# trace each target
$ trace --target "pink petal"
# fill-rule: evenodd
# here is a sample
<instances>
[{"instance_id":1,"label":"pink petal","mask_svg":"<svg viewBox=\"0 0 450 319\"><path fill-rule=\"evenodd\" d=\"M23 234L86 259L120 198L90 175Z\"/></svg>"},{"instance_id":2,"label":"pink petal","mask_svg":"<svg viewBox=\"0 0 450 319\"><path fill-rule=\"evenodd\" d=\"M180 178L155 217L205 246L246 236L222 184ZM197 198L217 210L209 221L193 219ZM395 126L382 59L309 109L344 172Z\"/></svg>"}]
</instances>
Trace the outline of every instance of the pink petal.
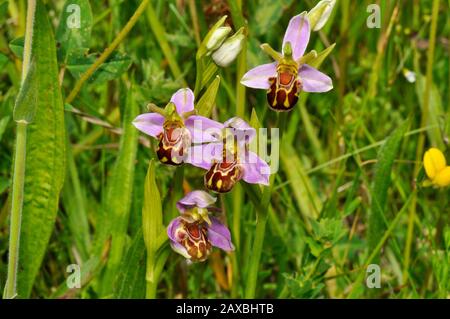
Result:
<instances>
[{"instance_id":1,"label":"pink petal","mask_svg":"<svg viewBox=\"0 0 450 319\"><path fill-rule=\"evenodd\" d=\"M250 70L243 76L240 83L248 87L260 89L267 89L271 86L268 81L268 78L276 76L276 68L277 62L260 65Z\"/></svg>"},{"instance_id":2,"label":"pink petal","mask_svg":"<svg viewBox=\"0 0 450 319\"><path fill-rule=\"evenodd\" d=\"M243 167L243 175L242 179L247 183L256 184L268 185L269 183L270 170L270 166L256 154L252 152L247 152L248 156L244 159L244 158L241 159L241 163Z\"/></svg>"},{"instance_id":3,"label":"pink petal","mask_svg":"<svg viewBox=\"0 0 450 319\"><path fill-rule=\"evenodd\" d=\"M212 142L220 140L220 137L222 132L223 124L202 116L194 115L186 119L185 122L186 127L190 132L192 137L193 143L205 143Z\"/></svg>"},{"instance_id":4,"label":"pink petal","mask_svg":"<svg viewBox=\"0 0 450 319\"><path fill-rule=\"evenodd\" d=\"M189 112L194 110L194 95L191 89L187 88L184 88L179 90L171 97L171 102L175 104L176 108L178 114L181 115L184 113Z\"/></svg>"},{"instance_id":5,"label":"pink petal","mask_svg":"<svg viewBox=\"0 0 450 319\"><path fill-rule=\"evenodd\" d=\"M304 16L304 14L299 14L291 19L285 33L283 41L283 51L286 42L290 42L292 49L293 59L296 60L303 56L309 41L310 33L310 27L309 22Z\"/></svg>"},{"instance_id":6,"label":"pink petal","mask_svg":"<svg viewBox=\"0 0 450 319\"><path fill-rule=\"evenodd\" d=\"M157 137L163 130L164 117L157 113L145 113L137 116L133 122L133 124L136 128L144 133L149 135L153 137Z\"/></svg>"},{"instance_id":7,"label":"pink petal","mask_svg":"<svg viewBox=\"0 0 450 319\"><path fill-rule=\"evenodd\" d=\"M221 161L222 157L223 144L220 142L213 143L198 145L194 145L190 147L188 156L185 160L185 162L197 167L207 170L209 170L213 164L214 160L215 162Z\"/></svg>"},{"instance_id":8,"label":"pink petal","mask_svg":"<svg viewBox=\"0 0 450 319\"><path fill-rule=\"evenodd\" d=\"M226 129L225 136L231 136L231 134L236 138L238 142L239 148L243 148L245 145L250 143L256 135L256 130L252 127L244 120L238 117L234 117L224 122L224 126L228 129Z\"/></svg>"},{"instance_id":9,"label":"pink petal","mask_svg":"<svg viewBox=\"0 0 450 319\"><path fill-rule=\"evenodd\" d=\"M303 91L308 92L325 92L330 91L333 87L332 81L330 77L310 66L305 64L300 68L299 72L299 76L301 81L303 85Z\"/></svg>"},{"instance_id":10,"label":"pink petal","mask_svg":"<svg viewBox=\"0 0 450 319\"><path fill-rule=\"evenodd\" d=\"M207 236L209 240L212 245L226 251L233 251L234 247L231 241L231 235L229 229L224 225L215 217L211 217L212 224L208 227L208 231Z\"/></svg>"},{"instance_id":11,"label":"pink petal","mask_svg":"<svg viewBox=\"0 0 450 319\"><path fill-rule=\"evenodd\" d=\"M197 190L189 193L183 198L176 203L177 207L181 212L185 212L185 210L194 207L206 208L210 206L215 203L217 199L206 192L204 191Z\"/></svg>"}]
</instances>

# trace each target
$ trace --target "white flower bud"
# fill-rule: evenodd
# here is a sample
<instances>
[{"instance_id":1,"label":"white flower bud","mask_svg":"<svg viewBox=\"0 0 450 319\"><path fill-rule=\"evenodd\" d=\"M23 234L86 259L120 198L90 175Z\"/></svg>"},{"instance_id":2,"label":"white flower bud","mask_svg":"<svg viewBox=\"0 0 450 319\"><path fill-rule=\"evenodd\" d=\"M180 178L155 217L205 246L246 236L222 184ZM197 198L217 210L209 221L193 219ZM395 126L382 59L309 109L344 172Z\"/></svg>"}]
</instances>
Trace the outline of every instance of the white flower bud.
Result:
<instances>
[{"instance_id":1,"label":"white flower bud","mask_svg":"<svg viewBox=\"0 0 450 319\"><path fill-rule=\"evenodd\" d=\"M245 37L243 33L243 28L239 29L234 35L226 40L212 55L213 60L218 66L222 67L226 67L230 65L236 58L242 49L242 44Z\"/></svg>"},{"instance_id":2,"label":"white flower bud","mask_svg":"<svg viewBox=\"0 0 450 319\"><path fill-rule=\"evenodd\" d=\"M309 20L311 28L313 31L317 31L321 29L325 24L327 22L336 2L335 0L321 0L314 8L307 13L307 17Z\"/></svg>"},{"instance_id":3,"label":"white flower bud","mask_svg":"<svg viewBox=\"0 0 450 319\"><path fill-rule=\"evenodd\" d=\"M220 27L216 29L208 40L206 47L208 51L214 51L218 49L222 44L224 42L228 35L231 31L231 27L227 26L225 27Z\"/></svg>"}]
</instances>

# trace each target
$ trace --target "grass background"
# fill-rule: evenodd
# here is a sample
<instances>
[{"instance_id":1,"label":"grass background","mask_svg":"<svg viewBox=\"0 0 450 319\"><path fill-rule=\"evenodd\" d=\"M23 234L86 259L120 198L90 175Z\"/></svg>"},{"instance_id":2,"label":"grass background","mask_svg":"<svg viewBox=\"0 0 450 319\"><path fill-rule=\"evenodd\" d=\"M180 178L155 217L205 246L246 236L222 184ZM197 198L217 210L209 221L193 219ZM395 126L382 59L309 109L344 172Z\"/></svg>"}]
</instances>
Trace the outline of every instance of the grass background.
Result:
<instances>
[{"instance_id":1,"label":"grass background","mask_svg":"<svg viewBox=\"0 0 450 319\"><path fill-rule=\"evenodd\" d=\"M369 29L366 25L368 1L338 0L330 20L320 32L312 34L308 49L322 50L334 42L337 46L320 68L333 79L334 89L326 94L302 94L299 104L287 115L280 155L280 169L276 176L268 212L269 218L258 274L256 297L317 298L372 297L383 298L448 298L450 289L449 267L450 263L449 189L420 188L424 175L421 163L424 149L438 145L450 160L448 149L450 129L449 100L449 1L377 1L381 9L381 29ZM66 149L65 178L55 224L30 295L34 298L75 297L145 297L145 246L143 242L141 210L144 203L144 185L149 159L155 158L155 143L144 136L138 142L136 132L130 129L130 121L150 101L163 107L178 88L195 85L195 56L198 45L212 24L226 13L235 29L247 23L248 35L245 51L232 66L220 70L221 82L212 116L221 122L237 114L249 120L253 109L263 126L272 128L277 120L275 114L268 109L264 92L240 87L237 80L248 68L271 61L258 47L264 41L279 49L286 26L293 15L312 8L316 1L172 1L152 1L106 66L86 83L76 98L65 106ZM157 296L163 298L194 297L244 297L256 224L256 206L248 192L240 184L231 194L220 196L218 203L231 229L236 250L231 254L215 251L207 263L188 265L177 254L170 254L162 271ZM12 111L20 86L20 39L25 29L26 4L24 0L0 1L0 287L5 285L9 228L10 189L15 133ZM70 41L59 35L58 56L62 95L67 97L76 83L76 78L113 40L136 10L140 1L90 1L92 16L82 10L81 15L92 22L78 45L89 48L90 58L68 62L60 48L70 50ZM202 188L202 171L191 167L177 170L155 163L156 181L161 195L165 226L176 213L172 205L186 190ZM83 266L83 289L69 290L65 285L67 265L75 263ZM382 284L380 289L368 289L365 284L366 267L371 261L381 266ZM47 1L46 6L52 26L57 30L65 1ZM438 3L435 44L430 40L433 3ZM416 83L409 83L402 72L406 68L416 73ZM113 235L113 248L109 249L108 239ZM121 140L118 127L126 132Z\"/></svg>"}]
</instances>

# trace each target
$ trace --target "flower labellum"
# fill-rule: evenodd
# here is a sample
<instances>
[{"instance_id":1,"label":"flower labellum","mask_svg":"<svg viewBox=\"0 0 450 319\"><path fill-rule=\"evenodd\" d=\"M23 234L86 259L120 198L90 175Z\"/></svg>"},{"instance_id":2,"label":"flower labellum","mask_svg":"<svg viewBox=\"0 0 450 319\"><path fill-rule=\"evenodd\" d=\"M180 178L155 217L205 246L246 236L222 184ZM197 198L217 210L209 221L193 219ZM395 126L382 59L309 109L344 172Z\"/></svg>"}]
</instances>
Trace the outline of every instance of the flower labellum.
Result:
<instances>
[{"instance_id":1,"label":"flower labellum","mask_svg":"<svg viewBox=\"0 0 450 319\"><path fill-rule=\"evenodd\" d=\"M439 149L435 148L430 148L424 155L424 159L423 159L425 171L429 179L427 184L431 184L438 187L445 187L450 185L450 166L447 166L445 157L443 153Z\"/></svg>"},{"instance_id":2,"label":"flower labellum","mask_svg":"<svg viewBox=\"0 0 450 319\"><path fill-rule=\"evenodd\" d=\"M306 16L309 20L311 27L312 31L319 31L325 24L327 22L336 2L335 0L321 0L312 10L308 12Z\"/></svg>"},{"instance_id":3,"label":"flower labellum","mask_svg":"<svg viewBox=\"0 0 450 319\"><path fill-rule=\"evenodd\" d=\"M242 49L242 44L245 37L243 33L244 28L240 28L234 35L230 37L212 54L212 58L217 65L221 67L226 67L230 65L236 58Z\"/></svg>"},{"instance_id":4,"label":"flower labellum","mask_svg":"<svg viewBox=\"0 0 450 319\"><path fill-rule=\"evenodd\" d=\"M217 247L226 251L231 251L235 249L231 241L231 234L227 227L222 224L217 218L208 216L208 209L212 209L211 205L217 200L204 191L193 191L177 202L177 207L180 211L181 215L173 220L169 225L167 231L170 241L171 246L175 251L191 261L196 262L206 261L211 252L213 246ZM197 214L200 210L203 214Z\"/></svg>"}]
</instances>

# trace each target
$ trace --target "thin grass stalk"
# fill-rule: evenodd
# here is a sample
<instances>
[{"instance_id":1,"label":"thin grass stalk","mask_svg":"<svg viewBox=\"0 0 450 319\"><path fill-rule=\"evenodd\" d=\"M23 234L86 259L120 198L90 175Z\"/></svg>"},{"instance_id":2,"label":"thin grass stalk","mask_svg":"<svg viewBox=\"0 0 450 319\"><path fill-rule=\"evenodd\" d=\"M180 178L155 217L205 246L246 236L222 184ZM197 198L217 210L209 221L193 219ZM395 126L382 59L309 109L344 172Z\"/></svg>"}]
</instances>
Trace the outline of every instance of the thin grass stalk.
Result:
<instances>
[{"instance_id":1,"label":"thin grass stalk","mask_svg":"<svg viewBox=\"0 0 450 319\"><path fill-rule=\"evenodd\" d=\"M432 80L433 76L432 72L434 59L434 53L436 41L437 22L439 10L439 0L434 0L433 2L430 33L430 39L427 54L427 60L426 79L423 105L421 121L421 126L425 126L428 121L429 113L429 101L432 84ZM407 283L409 279L408 273L410 262L414 228L414 222L416 215L417 198L414 196L409 212L407 234L404 253L403 278L403 284ZM423 153L425 141L425 134L420 134L418 138L418 142L416 156L416 162L414 170L414 176L417 176L421 166L421 160Z\"/></svg>"}]
</instances>

